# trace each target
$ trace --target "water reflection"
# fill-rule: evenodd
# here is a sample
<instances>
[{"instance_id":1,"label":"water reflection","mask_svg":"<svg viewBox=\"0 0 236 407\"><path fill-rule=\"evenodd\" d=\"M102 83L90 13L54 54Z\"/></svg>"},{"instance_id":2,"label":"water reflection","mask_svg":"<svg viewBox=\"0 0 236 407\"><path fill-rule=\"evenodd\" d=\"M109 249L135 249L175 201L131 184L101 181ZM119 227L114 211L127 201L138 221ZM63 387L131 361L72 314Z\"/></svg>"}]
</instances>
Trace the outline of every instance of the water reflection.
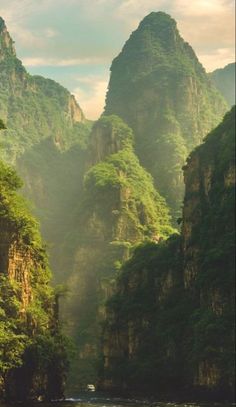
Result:
<instances>
[{"instance_id":1,"label":"water reflection","mask_svg":"<svg viewBox=\"0 0 236 407\"><path fill-rule=\"evenodd\" d=\"M127 399L123 400L118 398L108 398L94 397L90 397L82 398L77 398L75 399L71 398L64 401L47 403L43 402L31 403L27 404L23 403L16 403L8 405L0 402L0 407L58 407L235 407L235 404L227 403L186 403L182 404L173 402L168 402L148 401L131 399Z\"/></svg>"}]
</instances>

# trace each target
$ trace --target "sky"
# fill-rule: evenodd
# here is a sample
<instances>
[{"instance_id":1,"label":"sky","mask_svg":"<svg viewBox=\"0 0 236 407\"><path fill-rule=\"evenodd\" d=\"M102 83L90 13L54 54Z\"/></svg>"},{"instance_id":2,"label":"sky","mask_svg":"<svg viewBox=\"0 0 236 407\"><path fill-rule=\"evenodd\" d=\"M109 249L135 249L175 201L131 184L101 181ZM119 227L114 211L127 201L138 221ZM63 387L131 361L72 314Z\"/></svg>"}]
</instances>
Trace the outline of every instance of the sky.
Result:
<instances>
[{"instance_id":1,"label":"sky","mask_svg":"<svg viewBox=\"0 0 236 407\"><path fill-rule=\"evenodd\" d=\"M5 21L9 32L14 40L18 58L22 60L24 65L30 73L44 76L55 80L67 88L76 98L88 119L97 119L103 111L107 87L109 79L109 69L113 58L119 54L125 42L136 28L141 20L152 11L163 11L171 15L177 22L180 33L185 40L193 47L200 61L209 72L217 68L223 67L235 59L234 0L64 0L0 0L0 15Z\"/></svg>"}]
</instances>

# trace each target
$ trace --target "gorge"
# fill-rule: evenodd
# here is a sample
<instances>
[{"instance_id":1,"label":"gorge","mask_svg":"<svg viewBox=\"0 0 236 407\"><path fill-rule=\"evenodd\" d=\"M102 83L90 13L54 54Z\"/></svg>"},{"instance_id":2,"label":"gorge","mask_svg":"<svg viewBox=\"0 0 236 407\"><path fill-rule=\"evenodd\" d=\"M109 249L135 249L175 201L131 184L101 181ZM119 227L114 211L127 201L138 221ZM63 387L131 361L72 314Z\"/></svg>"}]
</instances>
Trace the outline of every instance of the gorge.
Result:
<instances>
[{"instance_id":1,"label":"gorge","mask_svg":"<svg viewBox=\"0 0 236 407\"><path fill-rule=\"evenodd\" d=\"M0 184L0 392L14 399L38 398L57 399L63 396L66 372L69 366L66 335L74 339L74 347L66 394L77 394L89 383L95 383L102 391L155 395L164 399L211 400L233 400L233 320L234 222L233 217L234 195L234 158L235 110L226 113L233 101L232 86L233 82L232 67L226 67L224 71L207 74L190 45L183 40L178 31L175 20L163 12L153 12L144 18L112 63L104 113L95 123L87 120L74 96L53 80L30 75L17 57L12 40L4 21L0 18ZM35 221L17 191L22 185L14 166L25 183L20 193L33 203L32 212L39 221L43 239L48 245L49 261ZM53 285L60 284L58 291L51 288L49 267L52 269ZM68 291L64 298L58 299L58 293ZM8 343L8 361L3 357ZM221 87L222 75L228 85Z\"/></svg>"}]
</instances>

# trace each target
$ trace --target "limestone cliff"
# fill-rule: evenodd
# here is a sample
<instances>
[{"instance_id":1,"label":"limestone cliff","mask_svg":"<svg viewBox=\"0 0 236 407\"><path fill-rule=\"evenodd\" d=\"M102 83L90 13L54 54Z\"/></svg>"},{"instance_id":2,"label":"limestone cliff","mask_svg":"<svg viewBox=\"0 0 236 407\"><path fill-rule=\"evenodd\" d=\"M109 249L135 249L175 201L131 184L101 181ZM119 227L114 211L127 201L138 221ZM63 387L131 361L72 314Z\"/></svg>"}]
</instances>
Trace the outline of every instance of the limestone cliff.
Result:
<instances>
[{"instance_id":1,"label":"limestone cliff","mask_svg":"<svg viewBox=\"0 0 236 407\"><path fill-rule=\"evenodd\" d=\"M6 400L24 401L31 397L39 397L54 398L63 396L64 368L59 368L58 363L65 349L57 327L58 323L54 315L55 299L53 292L49 285L50 276L46 254L42 244L36 221L31 216L23 199L15 191L21 186L21 182L14 170L0 162L0 400L3 396ZM39 356L42 345L45 351L50 342L51 346L51 357ZM57 385L53 384L51 369L52 359L54 366L54 375L57 379ZM60 344L61 349L55 349Z\"/></svg>"},{"instance_id":2,"label":"limestone cliff","mask_svg":"<svg viewBox=\"0 0 236 407\"><path fill-rule=\"evenodd\" d=\"M186 188L183 217L182 237L183 235L184 277L185 287L195 295L199 309L199 314L195 317L194 346L196 350L195 358L199 366L195 376L195 384L207 387L222 387L227 384L233 386L233 378L227 372L232 368L225 352L233 352L233 330L232 321L234 306L234 201L235 185L235 107L225 117L223 123L208 135L203 145L196 149L190 156L184 169L184 173ZM220 341L216 341L216 336L221 337Z\"/></svg>"},{"instance_id":3,"label":"limestone cliff","mask_svg":"<svg viewBox=\"0 0 236 407\"><path fill-rule=\"evenodd\" d=\"M20 288L21 312L25 313L27 307L30 302L32 297L32 293L30 281L30 269L36 267L37 261L33 257L31 250L21 242L13 225L9 222L1 218L0 228L1 232L0 233L0 269L2 274L7 275L9 279L20 283Z\"/></svg>"},{"instance_id":4,"label":"limestone cliff","mask_svg":"<svg viewBox=\"0 0 236 407\"><path fill-rule=\"evenodd\" d=\"M83 192L79 210L75 216L74 229L67 238L68 243L73 241L72 264L72 272L68 282L71 292L71 298L68 302L66 309L73 318L70 330L76 339L79 352L76 370L73 375L80 386L97 379L97 371L96 366L99 355L99 347L100 325L104 315L104 302L114 283L117 271L124 260L128 258L134 245L145 240L157 240L167 238L173 231L170 225L170 219L165 201L154 188L151 176L141 167L132 147L133 141L133 135L131 130L122 120L115 116L103 116L94 126L91 135L88 157L88 169L85 175Z\"/></svg>"},{"instance_id":5,"label":"limestone cliff","mask_svg":"<svg viewBox=\"0 0 236 407\"><path fill-rule=\"evenodd\" d=\"M151 173L158 188L176 215L180 210L180 205L183 199L184 185L181 169L189 152L201 142L203 138L215 125L219 123L227 109L227 105L212 83L196 56L191 46L182 39L172 18L163 12L153 12L144 18L137 29L133 32L120 53L114 60L111 66L111 75L106 99L105 114L115 114L119 116L133 129L135 137L135 148L142 165Z\"/></svg>"},{"instance_id":6,"label":"limestone cliff","mask_svg":"<svg viewBox=\"0 0 236 407\"><path fill-rule=\"evenodd\" d=\"M155 392L161 397L172 397L184 399L212 398L216 400L233 398L234 381L234 219L235 163L234 151L235 125L235 107L225 117L223 122L207 136L203 144L191 153L184 168L184 177L186 186L181 236L173 236L167 241L140 247L122 269L112 295L107 304L103 338L103 369L101 373L101 387L134 390L150 394Z\"/></svg>"},{"instance_id":7,"label":"limestone cliff","mask_svg":"<svg viewBox=\"0 0 236 407\"><path fill-rule=\"evenodd\" d=\"M44 139L49 137L53 138L56 146L63 150L75 142L75 138L79 139L81 126L77 126L78 123L85 123L85 118L81 109L73 96L64 88L55 81L38 76L30 76L18 58L17 58L13 42L8 32L3 19L1 17L0 22L0 66L1 70L0 77L0 115L6 125L8 130L1 139L2 157L5 156L8 161L15 163L17 158Z\"/></svg>"},{"instance_id":8,"label":"limestone cliff","mask_svg":"<svg viewBox=\"0 0 236 407\"><path fill-rule=\"evenodd\" d=\"M90 132L91 123L86 120L83 113L74 96L67 90L53 80L30 75L17 57L11 37L7 30L4 21L0 18L0 116L8 128L0 133L0 146L1 158L14 164L24 181L24 187L22 192L33 204L33 210L40 222L43 238L48 242L50 249L50 263L53 269L55 280L62 281L61 276L69 266L62 259L64 237L73 223L70 208L79 200L86 157L87 140Z\"/></svg>"}]
</instances>

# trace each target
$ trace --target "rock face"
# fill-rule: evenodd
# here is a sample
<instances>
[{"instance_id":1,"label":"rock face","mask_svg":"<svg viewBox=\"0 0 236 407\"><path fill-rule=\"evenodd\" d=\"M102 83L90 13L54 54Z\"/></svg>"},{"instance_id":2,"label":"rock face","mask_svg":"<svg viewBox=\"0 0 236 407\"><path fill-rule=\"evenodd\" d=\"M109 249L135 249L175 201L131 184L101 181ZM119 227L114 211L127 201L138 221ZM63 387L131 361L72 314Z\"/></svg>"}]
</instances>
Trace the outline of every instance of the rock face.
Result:
<instances>
[{"instance_id":1,"label":"rock face","mask_svg":"<svg viewBox=\"0 0 236 407\"><path fill-rule=\"evenodd\" d=\"M50 276L46 254L42 244L36 221L32 218L25 203L16 191L21 186L21 182L14 170L0 162L0 397L13 401L24 401L31 397L57 398L63 396L64 369L62 365L67 359L61 354L66 351L60 336L58 326L54 311L55 305L55 297L49 285ZM42 350L51 354L45 357L41 354ZM53 378L51 365L53 361ZM56 377L57 383L52 382Z\"/></svg>"},{"instance_id":2,"label":"rock face","mask_svg":"<svg viewBox=\"0 0 236 407\"><path fill-rule=\"evenodd\" d=\"M184 176L186 188L183 212L183 221L181 235L176 235L156 245L148 244L137 249L133 256L125 265L120 273L114 292L107 304L103 338L103 373L101 373L101 388L125 389L157 394L164 397L190 398L211 397L217 400L233 397L234 381L234 367L232 362L234 350L234 203L235 177L234 147L235 127L235 108L225 116L223 122L207 136L205 142L191 153L184 169Z\"/></svg>"},{"instance_id":3,"label":"rock face","mask_svg":"<svg viewBox=\"0 0 236 407\"><path fill-rule=\"evenodd\" d=\"M229 64L223 68L219 69L217 69L211 73L210 72L210 77L219 91L220 91L230 106L234 105L235 103L235 63L230 63L232 64Z\"/></svg>"},{"instance_id":4,"label":"rock face","mask_svg":"<svg viewBox=\"0 0 236 407\"><path fill-rule=\"evenodd\" d=\"M33 258L31 251L28 247L23 245L21 241L17 237L14 227L8 221L1 219L0 228L0 251L1 255L0 260L0 269L2 273L8 276L10 280L13 280L20 283L21 293L20 291L21 307L21 312L25 313L25 311L31 300L32 296L32 292L30 284L30 270L36 267L36 259Z\"/></svg>"},{"instance_id":5,"label":"rock face","mask_svg":"<svg viewBox=\"0 0 236 407\"><path fill-rule=\"evenodd\" d=\"M0 19L0 117L8 128L0 133L0 146L1 158L8 162L13 163L24 180L23 194L34 203L34 213L40 221L43 237L50 245L50 261L57 281L62 281L61 276L67 267L61 256L65 235L71 227L71 212L68 207L74 206L80 195L86 157L86 147L91 125L85 118L81 109L73 96L64 88L52 80L29 75L16 55L13 42L2 19Z\"/></svg>"},{"instance_id":6,"label":"rock face","mask_svg":"<svg viewBox=\"0 0 236 407\"><path fill-rule=\"evenodd\" d=\"M220 121L227 108L226 104L210 80L189 44L182 39L176 27L176 23L170 16L161 12L155 13L153 12L142 20L137 30L133 32L120 53L112 62L110 81L106 99L105 114L115 114L119 116L133 129L135 137L135 149L142 164L151 173L158 188L176 214L180 209L180 204L183 198L184 186L181 169L189 152L202 141L203 137Z\"/></svg>"},{"instance_id":7,"label":"rock face","mask_svg":"<svg viewBox=\"0 0 236 407\"><path fill-rule=\"evenodd\" d=\"M74 225L74 230L67 239L74 243L74 252L72 256L73 271L69 280L69 285L71 292L71 298L66 308L69 315L73 315L73 325L70 330L76 338L79 348L79 352L76 370L72 374L80 386L97 380L97 371L96 366L99 353L100 323L104 315L104 302L107 296L111 292L117 271L124 260L128 258L133 245L146 239L151 240L166 239L173 231L170 225L170 219L165 201L154 188L151 176L141 167L138 160L133 151L133 135L131 130L122 120L115 116L104 116L95 123L91 135L88 157L88 169L84 178L84 187L81 202Z\"/></svg>"},{"instance_id":8,"label":"rock face","mask_svg":"<svg viewBox=\"0 0 236 407\"><path fill-rule=\"evenodd\" d=\"M208 388L233 387L233 372L228 374L232 368L231 363L227 358L227 352L232 352L233 342L234 284L234 213L235 173L235 106L225 117L223 123L208 135L204 144L194 151L190 156L184 171L186 190L183 214L183 225L182 229L184 265L184 282L186 289L191 291L198 302L199 314L196 318L194 329L193 345L196 350L195 360L199 369L195 374L195 384Z\"/></svg>"}]
</instances>

